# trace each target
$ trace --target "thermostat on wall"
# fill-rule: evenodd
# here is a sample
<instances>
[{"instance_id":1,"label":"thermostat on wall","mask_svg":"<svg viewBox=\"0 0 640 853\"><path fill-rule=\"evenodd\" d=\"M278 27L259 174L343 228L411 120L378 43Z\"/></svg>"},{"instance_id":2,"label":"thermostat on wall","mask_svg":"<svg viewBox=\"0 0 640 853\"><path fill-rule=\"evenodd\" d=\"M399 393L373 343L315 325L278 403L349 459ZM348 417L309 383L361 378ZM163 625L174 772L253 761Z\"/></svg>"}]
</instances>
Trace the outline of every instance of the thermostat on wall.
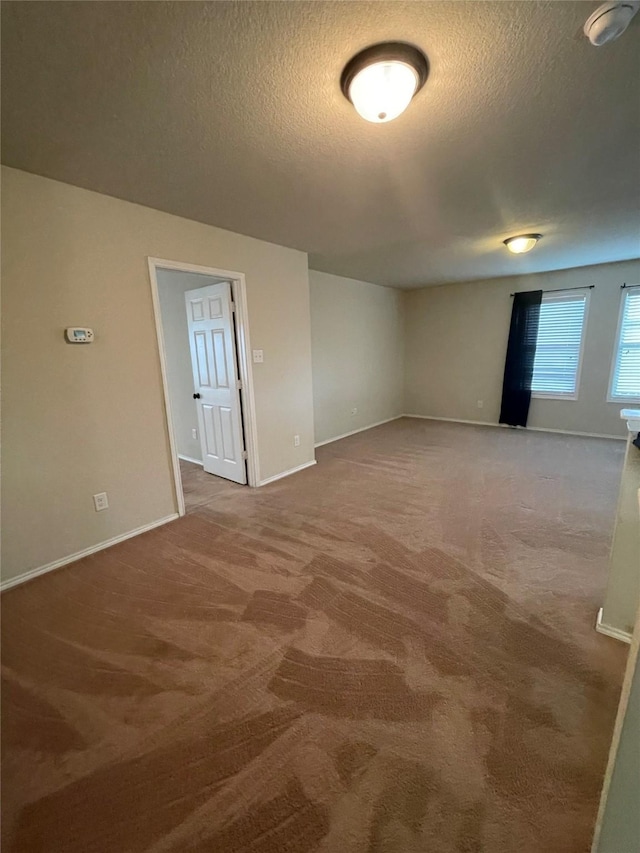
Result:
<instances>
[{"instance_id":1,"label":"thermostat on wall","mask_svg":"<svg viewBox=\"0 0 640 853\"><path fill-rule=\"evenodd\" d=\"M73 343L92 343L94 335L93 330L89 328L70 327L65 329L65 335L68 342Z\"/></svg>"}]
</instances>

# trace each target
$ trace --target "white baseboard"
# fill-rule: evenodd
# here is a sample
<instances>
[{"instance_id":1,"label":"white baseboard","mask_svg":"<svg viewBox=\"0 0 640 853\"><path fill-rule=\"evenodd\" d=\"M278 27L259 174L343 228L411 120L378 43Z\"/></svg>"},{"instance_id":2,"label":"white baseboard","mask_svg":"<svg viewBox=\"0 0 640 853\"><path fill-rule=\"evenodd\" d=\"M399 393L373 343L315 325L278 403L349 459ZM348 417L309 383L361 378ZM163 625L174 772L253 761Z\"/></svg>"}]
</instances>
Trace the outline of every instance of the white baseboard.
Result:
<instances>
[{"instance_id":1,"label":"white baseboard","mask_svg":"<svg viewBox=\"0 0 640 853\"><path fill-rule=\"evenodd\" d=\"M386 419L351 431L317 443L313 446L316 448L323 446L356 434L382 425L407 416L403 415L398 415L391 418Z\"/></svg>"},{"instance_id":2,"label":"white baseboard","mask_svg":"<svg viewBox=\"0 0 640 853\"><path fill-rule=\"evenodd\" d=\"M317 464L315 459L301 465L260 481L258 486L263 486L292 475Z\"/></svg>"},{"instance_id":3,"label":"white baseboard","mask_svg":"<svg viewBox=\"0 0 640 853\"><path fill-rule=\"evenodd\" d=\"M400 417L422 419L452 423L458 423L470 425L494 427L492 426L502 426L502 425L489 422L484 422L480 421L441 417L416 414L411 414L405 413Z\"/></svg>"},{"instance_id":4,"label":"white baseboard","mask_svg":"<svg viewBox=\"0 0 640 853\"><path fill-rule=\"evenodd\" d=\"M0 583L0 593L39 576L55 570L90 555L163 525L180 517L175 513L168 516L137 528L126 533L109 539L83 550L43 566L28 571Z\"/></svg>"},{"instance_id":5,"label":"white baseboard","mask_svg":"<svg viewBox=\"0 0 640 853\"><path fill-rule=\"evenodd\" d=\"M203 461L184 455L178 454L178 458L185 461L198 465L202 467L203 465Z\"/></svg>"},{"instance_id":6,"label":"white baseboard","mask_svg":"<svg viewBox=\"0 0 640 853\"><path fill-rule=\"evenodd\" d=\"M626 436L576 431L535 427L526 427L524 429L549 433L554 433L564 435L570 435L574 436L617 440L626 441Z\"/></svg>"},{"instance_id":7,"label":"white baseboard","mask_svg":"<svg viewBox=\"0 0 640 853\"><path fill-rule=\"evenodd\" d=\"M626 436L575 431L536 427L514 427L519 430L538 431L548 433L585 437L611 439L626 441ZM412 414L405 414L400 417L423 419L446 422L480 426L493 427L504 429L511 429L510 425L497 423L431 416Z\"/></svg>"},{"instance_id":8,"label":"white baseboard","mask_svg":"<svg viewBox=\"0 0 640 853\"><path fill-rule=\"evenodd\" d=\"M606 624L602 622L603 607L598 609L595 628L597 632L610 637L629 644L631 643L631 634Z\"/></svg>"}]
</instances>

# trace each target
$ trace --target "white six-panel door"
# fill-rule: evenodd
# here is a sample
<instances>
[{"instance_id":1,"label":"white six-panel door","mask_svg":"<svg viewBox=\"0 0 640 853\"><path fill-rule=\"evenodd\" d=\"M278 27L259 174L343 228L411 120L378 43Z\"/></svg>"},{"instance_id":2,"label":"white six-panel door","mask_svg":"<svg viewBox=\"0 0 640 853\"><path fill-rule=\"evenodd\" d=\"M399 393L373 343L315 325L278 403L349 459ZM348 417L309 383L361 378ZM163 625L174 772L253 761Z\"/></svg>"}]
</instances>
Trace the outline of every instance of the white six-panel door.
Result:
<instances>
[{"instance_id":1,"label":"white six-panel door","mask_svg":"<svg viewBox=\"0 0 640 853\"><path fill-rule=\"evenodd\" d=\"M185 292L190 348L204 470L208 472L243 484L247 483L239 386L232 309L231 285L228 281Z\"/></svg>"}]
</instances>

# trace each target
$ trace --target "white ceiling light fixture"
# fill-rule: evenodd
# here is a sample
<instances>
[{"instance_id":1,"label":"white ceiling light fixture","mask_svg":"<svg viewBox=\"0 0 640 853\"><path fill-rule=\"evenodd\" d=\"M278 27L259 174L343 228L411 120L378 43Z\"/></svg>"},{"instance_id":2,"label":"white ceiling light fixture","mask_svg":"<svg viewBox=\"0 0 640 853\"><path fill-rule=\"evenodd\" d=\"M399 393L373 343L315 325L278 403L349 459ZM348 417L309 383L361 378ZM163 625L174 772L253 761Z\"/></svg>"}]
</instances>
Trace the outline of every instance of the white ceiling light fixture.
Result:
<instances>
[{"instance_id":1,"label":"white ceiling light fixture","mask_svg":"<svg viewBox=\"0 0 640 853\"><path fill-rule=\"evenodd\" d=\"M538 234L527 234L525 235L520 235L508 238L503 241L509 251L515 254L519 254L528 252L534 248L537 243L541 238L542 235Z\"/></svg>"},{"instance_id":2,"label":"white ceiling light fixture","mask_svg":"<svg viewBox=\"0 0 640 853\"><path fill-rule=\"evenodd\" d=\"M429 72L429 65L426 55L418 48L405 42L388 42L370 46L354 56L344 68L340 82L342 92L363 118L370 122L381 123L393 120L406 110L415 95L425 83Z\"/></svg>"},{"instance_id":3,"label":"white ceiling light fixture","mask_svg":"<svg viewBox=\"0 0 640 853\"><path fill-rule=\"evenodd\" d=\"M583 30L586 36L594 46L601 46L618 38L624 33L632 19L640 7L640 0L616 0L612 2L605 2L586 20Z\"/></svg>"}]
</instances>

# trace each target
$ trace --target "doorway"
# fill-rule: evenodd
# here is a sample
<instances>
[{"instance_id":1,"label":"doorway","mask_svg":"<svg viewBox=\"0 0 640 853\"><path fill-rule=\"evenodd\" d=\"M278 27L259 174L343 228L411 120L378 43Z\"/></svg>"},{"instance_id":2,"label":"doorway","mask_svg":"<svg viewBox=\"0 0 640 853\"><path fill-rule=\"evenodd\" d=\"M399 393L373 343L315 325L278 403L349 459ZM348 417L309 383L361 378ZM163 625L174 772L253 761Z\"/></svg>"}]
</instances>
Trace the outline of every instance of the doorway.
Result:
<instances>
[{"instance_id":1,"label":"doorway","mask_svg":"<svg viewBox=\"0 0 640 853\"><path fill-rule=\"evenodd\" d=\"M256 486L259 482L256 446L255 415L245 280L240 273L154 258L148 258L164 395L165 413L178 511L185 515L185 492L189 503L200 502L238 484Z\"/></svg>"}]
</instances>

